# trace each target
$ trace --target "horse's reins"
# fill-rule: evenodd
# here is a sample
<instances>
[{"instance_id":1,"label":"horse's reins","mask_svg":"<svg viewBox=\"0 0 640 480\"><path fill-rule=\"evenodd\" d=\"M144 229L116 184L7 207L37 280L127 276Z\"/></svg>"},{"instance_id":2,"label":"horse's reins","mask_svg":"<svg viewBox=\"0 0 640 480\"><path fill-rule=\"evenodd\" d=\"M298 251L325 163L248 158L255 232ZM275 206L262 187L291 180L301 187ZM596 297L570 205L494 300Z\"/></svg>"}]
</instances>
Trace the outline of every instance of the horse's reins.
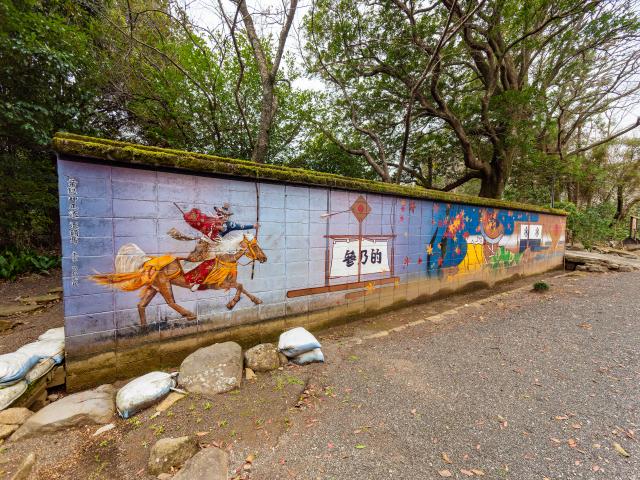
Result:
<instances>
[{"instance_id":1,"label":"horse's reins","mask_svg":"<svg viewBox=\"0 0 640 480\"><path fill-rule=\"evenodd\" d=\"M247 255L251 260L245 264L239 263L241 262L235 262L239 265L244 266L251 264L255 265L255 262L257 258L257 255L255 251L252 246L252 241L246 240L245 245L246 243L246 246L243 251L242 256L244 256L248 251L250 255Z\"/></svg>"}]
</instances>

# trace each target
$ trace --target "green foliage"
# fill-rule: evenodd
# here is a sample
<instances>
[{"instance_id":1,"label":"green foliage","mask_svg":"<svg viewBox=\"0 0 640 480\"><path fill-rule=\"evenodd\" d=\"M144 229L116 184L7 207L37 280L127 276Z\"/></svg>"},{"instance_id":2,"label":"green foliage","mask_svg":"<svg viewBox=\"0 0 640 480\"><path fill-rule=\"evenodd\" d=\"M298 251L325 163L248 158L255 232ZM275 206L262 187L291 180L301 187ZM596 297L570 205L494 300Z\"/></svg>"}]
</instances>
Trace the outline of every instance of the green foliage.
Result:
<instances>
[{"instance_id":1,"label":"green foliage","mask_svg":"<svg viewBox=\"0 0 640 480\"><path fill-rule=\"evenodd\" d=\"M60 256L52 255L39 254L30 250L23 250L19 251L9 250L5 250L0 256L0 279L11 280L15 279L18 275L29 272L48 273L52 268L60 267Z\"/></svg>"},{"instance_id":2,"label":"green foliage","mask_svg":"<svg viewBox=\"0 0 640 480\"><path fill-rule=\"evenodd\" d=\"M537 292L545 292L549 290L550 288L549 284L543 281L538 281L533 284L533 290Z\"/></svg>"},{"instance_id":3,"label":"green foliage","mask_svg":"<svg viewBox=\"0 0 640 480\"><path fill-rule=\"evenodd\" d=\"M96 110L97 91L104 80L104 74L95 45L100 36L94 16L95 12L72 0L0 0L0 99L0 246L12 246L19 248L50 246L56 242L57 193L54 159L48 148L53 132L62 129L92 133L100 115Z\"/></svg>"},{"instance_id":4,"label":"green foliage","mask_svg":"<svg viewBox=\"0 0 640 480\"><path fill-rule=\"evenodd\" d=\"M568 212L567 221L567 228L571 242L579 242L583 244L585 248L592 248L595 244L609 240L621 240L627 235L626 226L614 220L615 206L609 203L604 203L594 206L589 206L582 208L575 207L575 204L568 202L562 202L556 206Z\"/></svg>"}]
</instances>

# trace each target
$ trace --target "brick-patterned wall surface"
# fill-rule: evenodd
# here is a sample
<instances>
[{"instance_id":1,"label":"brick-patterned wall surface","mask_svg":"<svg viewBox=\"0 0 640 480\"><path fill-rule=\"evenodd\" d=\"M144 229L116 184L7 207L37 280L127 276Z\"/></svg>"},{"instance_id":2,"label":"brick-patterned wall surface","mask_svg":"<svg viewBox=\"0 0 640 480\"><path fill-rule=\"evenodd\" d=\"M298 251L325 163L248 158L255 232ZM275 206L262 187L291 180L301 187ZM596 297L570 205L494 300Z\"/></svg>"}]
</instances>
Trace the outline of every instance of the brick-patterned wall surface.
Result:
<instances>
[{"instance_id":1,"label":"brick-patterned wall surface","mask_svg":"<svg viewBox=\"0 0 640 480\"><path fill-rule=\"evenodd\" d=\"M278 318L326 312L327 317L384 307L402 300L411 300L448 288L454 289L476 280L488 283L517 274L536 273L563 264L565 218L560 216L404 198L376 194L211 177L59 159L60 194L66 341L69 360L82 353L117 351L144 339L166 341L185 336ZM172 290L177 304L196 314L196 319L185 319L158 293L146 308L147 324L142 326L138 310L139 291L122 291L91 280L93 274L115 272L115 258L122 245L135 244L149 257L165 256L186 257L197 242L176 240L167 233L172 227L191 237L203 235L186 223L178 206L186 212L196 208L213 218L226 202L233 215L230 219L241 224L254 224L259 218L257 241L268 260L252 267L247 257L239 259L237 280L263 303L257 305L244 296L231 310L226 307L236 290L196 290L174 286ZM372 268L375 273L362 273L365 268ZM356 214L366 214L360 223ZM254 236L253 228L243 232ZM358 260L362 272L357 276ZM341 255L335 263L332 255Z\"/></svg>"}]
</instances>

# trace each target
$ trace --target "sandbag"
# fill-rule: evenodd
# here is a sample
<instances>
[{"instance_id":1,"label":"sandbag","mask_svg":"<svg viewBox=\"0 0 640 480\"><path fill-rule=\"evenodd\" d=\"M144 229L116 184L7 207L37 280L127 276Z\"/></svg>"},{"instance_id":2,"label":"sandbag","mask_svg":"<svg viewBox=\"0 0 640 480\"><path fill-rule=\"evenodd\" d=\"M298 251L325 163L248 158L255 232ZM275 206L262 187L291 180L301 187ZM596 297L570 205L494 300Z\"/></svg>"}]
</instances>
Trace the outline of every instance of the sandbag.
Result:
<instances>
[{"instance_id":1,"label":"sandbag","mask_svg":"<svg viewBox=\"0 0 640 480\"><path fill-rule=\"evenodd\" d=\"M291 359L292 362L297 365L305 365L310 363L319 362L324 362L324 356L319 347L310 351L301 354Z\"/></svg>"},{"instance_id":2,"label":"sandbag","mask_svg":"<svg viewBox=\"0 0 640 480\"><path fill-rule=\"evenodd\" d=\"M0 388L0 411L5 409L12 405L14 401L15 401L27 390L28 386L27 382L23 379L12 385Z\"/></svg>"},{"instance_id":3,"label":"sandbag","mask_svg":"<svg viewBox=\"0 0 640 480\"><path fill-rule=\"evenodd\" d=\"M279 339L278 348L279 351L289 358L295 357L301 354L322 347L318 341L312 334L302 327L298 327L281 334Z\"/></svg>"},{"instance_id":4,"label":"sandbag","mask_svg":"<svg viewBox=\"0 0 640 480\"><path fill-rule=\"evenodd\" d=\"M40 359L40 357L31 353L18 351L6 354L0 356L0 386L12 384L24 378L27 373Z\"/></svg>"},{"instance_id":5,"label":"sandbag","mask_svg":"<svg viewBox=\"0 0 640 480\"><path fill-rule=\"evenodd\" d=\"M22 352L27 354L36 356L38 360L52 358L57 364L61 363L64 358L64 339L53 339L49 340L39 340L25 345L19 348L16 352Z\"/></svg>"},{"instance_id":6,"label":"sandbag","mask_svg":"<svg viewBox=\"0 0 640 480\"><path fill-rule=\"evenodd\" d=\"M32 384L41 378L48 373L55 367L56 363L53 358L48 358L39 361L35 366L31 368L24 378L28 385Z\"/></svg>"},{"instance_id":7,"label":"sandbag","mask_svg":"<svg viewBox=\"0 0 640 480\"><path fill-rule=\"evenodd\" d=\"M38 340L64 340L65 336L64 327L60 327L58 328L50 329L45 332L38 337Z\"/></svg>"},{"instance_id":8,"label":"sandbag","mask_svg":"<svg viewBox=\"0 0 640 480\"><path fill-rule=\"evenodd\" d=\"M170 389L176 387L176 381L177 373L171 374L165 372L155 371L144 375L135 379L127 384L119 390L116 396L116 405L119 415L126 419L137 412L157 402L169 393Z\"/></svg>"}]
</instances>

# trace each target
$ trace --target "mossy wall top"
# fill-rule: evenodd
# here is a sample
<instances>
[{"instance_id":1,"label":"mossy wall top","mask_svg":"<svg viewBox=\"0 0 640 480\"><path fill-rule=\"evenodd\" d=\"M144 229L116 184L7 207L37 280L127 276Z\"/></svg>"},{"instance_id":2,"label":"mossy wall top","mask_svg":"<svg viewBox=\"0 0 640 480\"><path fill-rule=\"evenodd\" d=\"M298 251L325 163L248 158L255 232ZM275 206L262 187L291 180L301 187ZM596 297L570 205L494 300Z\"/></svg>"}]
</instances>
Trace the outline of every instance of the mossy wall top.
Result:
<instances>
[{"instance_id":1,"label":"mossy wall top","mask_svg":"<svg viewBox=\"0 0 640 480\"><path fill-rule=\"evenodd\" d=\"M540 206L431 190L420 187L400 185L347 177L326 173L282 166L255 163L250 161L142 145L112 140L59 132L53 137L53 149L58 153L73 156L95 159L112 163L126 164L209 174L231 176L268 181L333 188L414 198L509 209L515 209L566 216L564 211Z\"/></svg>"}]
</instances>

